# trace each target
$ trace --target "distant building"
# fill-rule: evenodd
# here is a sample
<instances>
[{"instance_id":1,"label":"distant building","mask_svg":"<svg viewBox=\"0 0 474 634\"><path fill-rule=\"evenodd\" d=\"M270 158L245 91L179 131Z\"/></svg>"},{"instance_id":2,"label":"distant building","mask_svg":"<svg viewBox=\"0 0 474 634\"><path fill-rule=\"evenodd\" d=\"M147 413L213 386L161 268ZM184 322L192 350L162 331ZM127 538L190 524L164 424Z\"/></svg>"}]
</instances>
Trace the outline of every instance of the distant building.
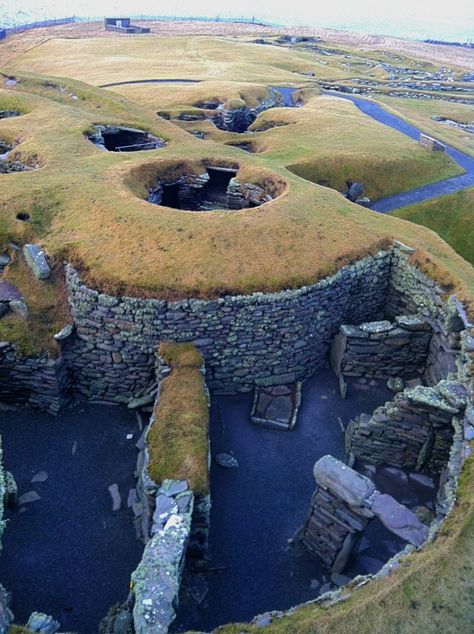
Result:
<instances>
[{"instance_id":1,"label":"distant building","mask_svg":"<svg viewBox=\"0 0 474 634\"><path fill-rule=\"evenodd\" d=\"M131 34L141 34L150 32L150 28L148 28L132 25L130 18L104 18L104 26L105 30Z\"/></svg>"}]
</instances>

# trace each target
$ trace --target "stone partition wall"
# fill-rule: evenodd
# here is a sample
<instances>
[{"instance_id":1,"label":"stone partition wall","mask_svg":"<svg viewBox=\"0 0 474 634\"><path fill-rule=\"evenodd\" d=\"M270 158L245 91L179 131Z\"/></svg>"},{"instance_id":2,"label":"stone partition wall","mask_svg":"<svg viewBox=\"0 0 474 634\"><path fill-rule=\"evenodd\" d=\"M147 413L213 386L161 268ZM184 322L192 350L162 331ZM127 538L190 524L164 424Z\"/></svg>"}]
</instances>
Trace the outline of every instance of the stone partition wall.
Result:
<instances>
[{"instance_id":1,"label":"stone partition wall","mask_svg":"<svg viewBox=\"0 0 474 634\"><path fill-rule=\"evenodd\" d=\"M307 377L324 364L332 338L342 323L358 323L383 317L387 296L391 260L389 252L381 252L342 269L337 274L311 286L275 293L257 293L247 296L228 296L214 300L186 300L171 302L155 299L116 298L87 288L71 266L66 266L66 275L73 318L77 328L67 361L73 372L73 381L78 390L87 397L116 401L126 401L146 391L154 381L154 354L158 341L193 342L205 358L208 388L220 392L251 391L256 385L275 385L293 382Z\"/></svg>"},{"instance_id":2,"label":"stone partition wall","mask_svg":"<svg viewBox=\"0 0 474 634\"><path fill-rule=\"evenodd\" d=\"M308 516L302 531L302 542L310 553L321 559L326 566L336 573L341 573L348 563L352 553L369 521L376 517L381 521L388 530L415 546L420 547L428 536L428 527L421 523L414 513L391 496L378 491L371 480L329 455L325 455L314 464L313 474L317 485Z\"/></svg>"},{"instance_id":3,"label":"stone partition wall","mask_svg":"<svg viewBox=\"0 0 474 634\"><path fill-rule=\"evenodd\" d=\"M372 464L386 464L401 468L438 474L447 466L454 435L454 419L462 420L469 398L467 391L462 384L452 381L443 380L435 388L419 386L407 389L395 396L394 400L376 409L371 417L364 414L350 422L346 430L346 449L348 453L365 462Z\"/></svg>"},{"instance_id":4,"label":"stone partition wall","mask_svg":"<svg viewBox=\"0 0 474 634\"><path fill-rule=\"evenodd\" d=\"M19 405L30 405L54 414L58 414L66 399L66 394L69 383L69 379L64 359L61 355L58 359L50 359L46 353L36 357L22 358L18 356L14 347L7 342L0 342L0 401L8 404Z\"/></svg>"},{"instance_id":5,"label":"stone partition wall","mask_svg":"<svg viewBox=\"0 0 474 634\"><path fill-rule=\"evenodd\" d=\"M342 325L338 334L334 337L330 352L330 361L333 369L337 375L372 377L380 378L399 377L410 379L419 377L424 374L431 337L431 328L428 322L415 316L397 316L394 323L387 320L362 324L358 326L348 325Z\"/></svg>"},{"instance_id":6,"label":"stone partition wall","mask_svg":"<svg viewBox=\"0 0 474 634\"><path fill-rule=\"evenodd\" d=\"M463 372L460 359L470 345L474 350L474 345L469 344L469 330L472 326L467 318L462 305L454 296L445 299L445 293L435 282L409 263L407 256L415 250L396 244L393 250L389 290L386 311L388 317L394 319L398 315L417 315L424 318L431 326L433 333L430 344L424 377L426 384L434 386L442 379L451 378L457 379L459 371Z\"/></svg>"}]
</instances>

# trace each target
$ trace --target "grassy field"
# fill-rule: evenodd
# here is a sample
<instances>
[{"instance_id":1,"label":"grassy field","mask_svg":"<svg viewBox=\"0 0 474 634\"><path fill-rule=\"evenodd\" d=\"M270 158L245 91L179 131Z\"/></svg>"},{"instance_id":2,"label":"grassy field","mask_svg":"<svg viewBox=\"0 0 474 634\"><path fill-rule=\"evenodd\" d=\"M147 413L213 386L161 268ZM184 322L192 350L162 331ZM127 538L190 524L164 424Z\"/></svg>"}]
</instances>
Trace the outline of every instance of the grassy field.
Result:
<instances>
[{"instance_id":1,"label":"grassy field","mask_svg":"<svg viewBox=\"0 0 474 634\"><path fill-rule=\"evenodd\" d=\"M60 39L51 39L15 58L11 64L13 71L25 71L77 79L95 85L107 84L116 81L125 81L155 78L172 79L232 80L246 82L302 82L305 78L301 73L317 73L320 77L333 76L332 65L327 67L306 53L294 52L281 47L259 45L238 40L232 41L222 38L200 37L162 37L158 38L130 39L124 40L119 38L70 40ZM337 66L337 73L349 77L349 71Z\"/></svg>"},{"instance_id":2,"label":"grassy field","mask_svg":"<svg viewBox=\"0 0 474 634\"><path fill-rule=\"evenodd\" d=\"M395 216L430 228L443 238L458 253L468 262L474 266L474 187L457 193L445 196L419 204L406 207L394 212Z\"/></svg>"},{"instance_id":3,"label":"grassy field","mask_svg":"<svg viewBox=\"0 0 474 634\"><path fill-rule=\"evenodd\" d=\"M472 285L471 273L461 259L457 260L447 246L428 231L394 218L383 218L345 200L339 193L311 182L320 180L342 190L347 177L364 181L368 196L386 195L459 172L457 166L441 154L424 152L417 144L362 115L351 103L309 94L304 107L297 109L273 109L262 114L253 125L254 131L278 123L287 125L245 135L228 134L207 123L209 139L201 142L173 123L157 117L150 102L130 101L123 96L76 82L23 74L14 88L0 90L0 106L25 112L24 116L0 121L0 138L19 141L15 149L18 158L36 157L42 167L36 171L0 176L1 213L0 239L5 249L8 242L40 241L54 262L72 261L88 284L111 292L174 298L192 295L206 297L292 287L310 283L337 270L341 265L373 252L393 237L416 244L453 271L460 270L467 285ZM155 207L136 196L146 194L140 175L151 165L184 161L234 164L256 180L267 171L286 184L284 194L259 208L233 213L224 212L195 213ZM84 135L96 123L120 123L145 129L167 140L167 148L144 153L125 154L101 153ZM11 338L28 351L58 329L59 323L47 306L30 299L29 280L16 273L16 281L32 308L28 327L0 320L0 335ZM243 140L247 136L262 147L261 154L248 154L227 144ZM266 87L248 85L240 94L250 98ZM30 213L30 222L18 221L19 212ZM177 86L175 99L184 101Z\"/></svg>"}]
</instances>

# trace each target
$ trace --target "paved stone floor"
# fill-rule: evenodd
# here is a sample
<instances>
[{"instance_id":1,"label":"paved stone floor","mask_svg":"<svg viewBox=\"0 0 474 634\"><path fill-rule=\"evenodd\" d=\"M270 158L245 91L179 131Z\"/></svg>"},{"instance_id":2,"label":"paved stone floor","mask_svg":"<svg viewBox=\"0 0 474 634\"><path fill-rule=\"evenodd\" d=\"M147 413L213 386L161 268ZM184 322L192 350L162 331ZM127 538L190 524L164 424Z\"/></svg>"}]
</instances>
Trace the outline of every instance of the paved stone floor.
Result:
<instances>
[{"instance_id":1,"label":"paved stone floor","mask_svg":"<svg viewBox=\"0 0 474 634\"><path fill-rule=\"evenodd\" d=\"M57 418L32 410L0 412L0 430L3 440L4 464L15 475L20 495L34 491L42 498L19 506L17 511L7 512L8 523L5 530L0 558L0 580L12 594L12 607L18 623L24 623L33 610L45 611L61 622L61 630L92 634L112 604L125 600L129 590L130 575L141 557L142 546L136 538L131 510L126 507L128 490L135 486L133 474L137 455L135 444L139 436L135 415L124 408L76 404ZM117 483L122 500L121 510L112 513L112 499L108 486ZM41 474L38 482L31 483L32 477L46 471L47 479Z\"/></svg>"},{"instance_id":2,"label":"paved stone floor","mask_svg":"<svg viewBox=\"0 0 474 634\"><path fill-rule=\"evenodd\" d=\"M325 369L303 385L302 401L295 429L289 432L271 431L254 426L249 421L252 399L250 395L213 398L211 415L211 450L213 455L223 452L232 452L240 466L235 469L224 469L213 462L211 469L212 504L209 572L199 576L188 574L183 585L182 600L174 631L198 630L207 631L226 622L247 620L259 613L274 609L284 609L315 597L328 580L328 572L298 547L288 545L288 539L292 538L305 519L315 485L311 470L316 460L327 453L344 460L344 439L339 420L346 426L351 417L362 412L371 413L375 407L394 397L382 383L373 386L350 383L346 399L340 399L336 377L331 370ZM361 556L349 573L372 572L381 567L382 563L399 550L403 543L386 531L378 521L374 521L363 542ZM196 594L196 587L201 596L208 589L207 596L200 605L190 597L190 590Z\"/></svg>"}]
</instances>

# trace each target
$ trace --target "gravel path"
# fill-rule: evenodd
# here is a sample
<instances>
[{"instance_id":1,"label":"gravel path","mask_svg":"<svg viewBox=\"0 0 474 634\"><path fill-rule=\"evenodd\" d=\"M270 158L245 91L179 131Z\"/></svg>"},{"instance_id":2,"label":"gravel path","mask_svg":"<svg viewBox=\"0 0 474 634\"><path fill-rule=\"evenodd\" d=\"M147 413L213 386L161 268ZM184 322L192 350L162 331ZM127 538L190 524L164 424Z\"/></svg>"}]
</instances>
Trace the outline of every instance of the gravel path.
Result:
<instances>
[{"instance_id":1,"label":"gravel path","mask_svg":"<svg viewBox=\"0 0 474 634\"><path fill-rule=\"evenodd\" d=\"M25 622L32 610L45 611L61 622L61 630L90 634L97 631L98 623L114 603L124 601L128 595L130 576L141 556L142 546L135 536L132 513L126 502L129 489L135 486L133 474L137 455L135 444L139 435L134 414L123 408L87 405L76 405L56 418L37 411L26 409L0 413L0 431L3 441L4 464L15 476L23 502L16 511L8 511L0 562L0 580L12 594L12 607L17 623ZM112 512L113 500L108 487L117 483L122 502L120 510Z\"/></svg>"}]
</instances>

